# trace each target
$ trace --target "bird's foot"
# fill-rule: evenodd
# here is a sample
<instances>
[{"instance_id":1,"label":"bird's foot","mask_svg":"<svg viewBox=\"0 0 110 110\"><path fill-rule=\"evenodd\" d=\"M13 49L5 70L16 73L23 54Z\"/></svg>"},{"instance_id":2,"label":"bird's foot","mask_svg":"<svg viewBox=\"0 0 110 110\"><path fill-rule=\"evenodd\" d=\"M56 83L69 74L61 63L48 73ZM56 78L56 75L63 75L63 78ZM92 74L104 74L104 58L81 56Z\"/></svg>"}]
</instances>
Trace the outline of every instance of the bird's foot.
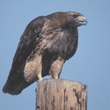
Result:
<instances>
[{"instance_id":1,"label":"bird's foot","mask_svg":"<svg viewBox=\"0 0 110 110\"><path fill-rule=\"evenodd\" d=\"M38 78L40 82L41 81L44 79L42 79L42 75L40 74L38 74Z\"/></svg>"}]
</instances>

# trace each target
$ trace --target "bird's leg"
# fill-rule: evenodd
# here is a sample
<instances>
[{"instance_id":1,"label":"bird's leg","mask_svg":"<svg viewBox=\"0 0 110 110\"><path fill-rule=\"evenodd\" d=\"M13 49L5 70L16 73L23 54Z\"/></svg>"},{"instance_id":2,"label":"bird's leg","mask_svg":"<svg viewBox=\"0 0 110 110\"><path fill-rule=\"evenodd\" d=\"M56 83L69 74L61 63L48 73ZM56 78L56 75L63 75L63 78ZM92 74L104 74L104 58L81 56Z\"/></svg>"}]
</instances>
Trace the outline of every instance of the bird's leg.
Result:
<instances>
[{"instance_id":1,"label":"bird's leg","mask_svg":"<svg viewBox=\"0 0 110 110\"><path fill-rule=\"evenodd\" d=\"M38 78L39 82L40 81L44 80L42 78L42 62L39 62L36 67L36 74Z\"/></svg>"},{"instance_id":2,"label":"bird's leg","mask_svg":"<svg viewBox=\"0 0 110 110\"><path fill-rule=\"evenodd\" d=\"M42 78L42 56L40 55L36 55L36 58L35 59L37 63L36 66L36 74L39 80L40 81L44 80Z\"/></svg>"},{"instance_id":3,"label":"bird's leg","mask_svg":"<svg viewBox=\"0 0 110 110\"><path fill-rule=\"evenodd\" d=\"M64 60L59 57L58 58L58 59L53 62L51 66L50 75L51 73L51 78L58 79L60 75L62 69L63 63L64 65Z\"/></svg>"},{"instance_id":4,"label":"bird's leg","mask_svg":"<svg viewBox=\"0 0 110 110\"><path fill-rule=\"evenodd\" d=\"M42 56L41 55L36 55L34 56L34 59L29 61L27 60L26 64L24 69L24 77L26 79L27 82L30 82L32 80L36 78L38 80L39 79L40 81L42 81ZM36 77L37 77L37 78Z\"/></svg>"},{"instance_id":5,"label":"bird's leg","mask_svg":"<svg viewBox=\"0 0 110 110\"><path fill-rule=\"evenodd\" d=\"M41 82L43 80L42 77L42 75L40 74L38 74L38 78Z\"/></svg>"}]
</instances>

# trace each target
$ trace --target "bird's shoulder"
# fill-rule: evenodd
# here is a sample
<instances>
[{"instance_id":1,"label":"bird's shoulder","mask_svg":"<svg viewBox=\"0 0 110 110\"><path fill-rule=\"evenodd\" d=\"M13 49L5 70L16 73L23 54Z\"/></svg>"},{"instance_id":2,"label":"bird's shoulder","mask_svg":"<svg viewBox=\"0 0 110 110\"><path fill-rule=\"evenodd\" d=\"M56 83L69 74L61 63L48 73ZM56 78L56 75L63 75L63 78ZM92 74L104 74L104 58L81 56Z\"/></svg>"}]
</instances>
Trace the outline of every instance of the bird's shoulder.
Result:
<instances>
[{"instance_id":1,"label":"bird's shoulder","mask_svg":"<svg viewBox=\"0 0 110 110\"><path fill-rule=\"evenodd\" d=\"M13 59L13 64L11 65L14 65L18 63L19 61L20 63L18 64L20 64L24 61L25 61L28 56L29 56L31 52L34 48L35 43L37 38L38 38L43 26L45 22L45 17L43 16L39 16L41 17L36 18L29 23L26 28L20 39L17 49L15 55Z\"/></svg>"}]
</instances>

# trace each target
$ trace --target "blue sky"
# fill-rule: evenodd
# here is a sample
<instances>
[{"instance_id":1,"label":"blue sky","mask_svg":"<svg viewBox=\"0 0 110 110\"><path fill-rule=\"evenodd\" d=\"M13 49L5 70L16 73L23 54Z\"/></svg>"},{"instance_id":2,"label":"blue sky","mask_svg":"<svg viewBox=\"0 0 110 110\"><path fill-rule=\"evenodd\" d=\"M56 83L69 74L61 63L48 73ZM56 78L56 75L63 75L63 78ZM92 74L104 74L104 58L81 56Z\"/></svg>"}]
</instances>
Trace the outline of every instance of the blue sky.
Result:
<instances>
[{"instance_id":1,"label":"blue sky","mask_svg":"<svg viewBox=\"0 0 110 110\"><path fill-rule=\"evenodd\" d=\"M35 110L35 101L36 95L35 93L36 83L33 84L24 90L23 91L20 95L14 96L8 94L4 94L2 91L2 87L3 87L7 79L11 66L14 55L20 38L26 27L29 22L35 18L42 15L46 15L50 14L54 12L63 11L74 11L78 12L82 14L87 18L88 22L87 26L82 26L78 28L79 34L78 48L76 54L69 60L64 64L62 72L60 78L63 79L67 79L77 81L87 85L88 87L88 105L87 103L88 110L109 110L110 98L110 43L110 1L108 0L93 0L44 0L17 0L19 1L11 0L0 0L0 109L3 110ZM49 77L44 77L47 78L51 78Z\"/></svg>"}]
</instances>

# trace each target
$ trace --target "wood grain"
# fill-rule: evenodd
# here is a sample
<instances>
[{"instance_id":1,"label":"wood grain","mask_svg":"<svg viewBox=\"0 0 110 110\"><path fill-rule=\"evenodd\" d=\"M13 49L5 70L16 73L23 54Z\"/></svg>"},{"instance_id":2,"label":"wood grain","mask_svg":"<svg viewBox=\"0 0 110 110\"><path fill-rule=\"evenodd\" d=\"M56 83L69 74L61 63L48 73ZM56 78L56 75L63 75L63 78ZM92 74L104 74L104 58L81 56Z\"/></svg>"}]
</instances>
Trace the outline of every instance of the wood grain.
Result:
<instances>
[{"instance_id":1,"label":"wood grain","mask_svg":"<svg viewBox=\"0 0 110 110\"><path fill-rule=\"evenodd\" d=\"M36 97L36 110L87 110L87 86L79 82L72 81L64 79L46 79L42 81L40 81L38 82L36 92L37 96Z\"/></svg>"}]
</instances>

